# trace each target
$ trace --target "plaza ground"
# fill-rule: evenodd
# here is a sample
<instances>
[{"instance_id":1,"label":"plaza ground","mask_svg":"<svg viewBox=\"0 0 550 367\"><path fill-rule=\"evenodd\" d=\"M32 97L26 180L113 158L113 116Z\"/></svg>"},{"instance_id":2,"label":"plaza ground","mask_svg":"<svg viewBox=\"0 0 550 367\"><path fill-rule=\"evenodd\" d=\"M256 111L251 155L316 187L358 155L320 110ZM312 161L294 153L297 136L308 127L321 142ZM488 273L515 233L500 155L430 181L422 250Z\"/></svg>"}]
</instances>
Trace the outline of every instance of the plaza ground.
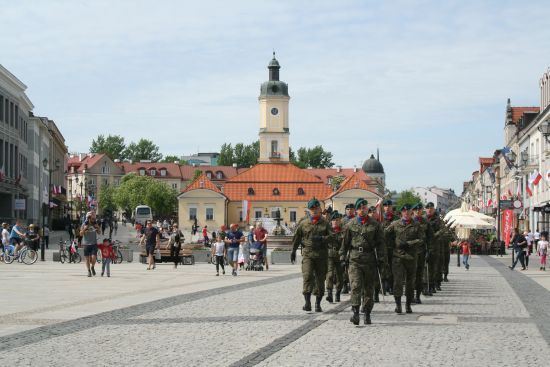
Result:
<instances>
[{"instance_id":1,"label":"plaza ground","mask_svg":"<svg viewBox=\"0 0 550 367\"><path fill-rule=\"evenodd\" d=\"M470 271L456 267L456 258L452 259L450 281L433 297L425 297L422 305L413 306L413 314L395 315L392 297L387 296L374 308L372 325L355 327L349 321L350 312L349 297L345 294L340 304L323 302L324 313L307 313L302 311L300 265L274 265L265 272L242 272L237 278L230 275L215 277L215 266L208 264L182 266L176 270L169 264L158 265L155 271L146 271L144 265L135 262L112 265L112 277L87 278L84 264L63 264L46 261L29 266L22 264L0 264L0 276L3 290L0 304L0 366L79 366L116 365L128 366L189 364L199 366L442 366L486 365L491 366L550 366L550 316L547 311L550 304L550 272L538 272L537 258L533 257L530 271L509 271L510 257L473 256Z\"/></svg>"}]
</instances>

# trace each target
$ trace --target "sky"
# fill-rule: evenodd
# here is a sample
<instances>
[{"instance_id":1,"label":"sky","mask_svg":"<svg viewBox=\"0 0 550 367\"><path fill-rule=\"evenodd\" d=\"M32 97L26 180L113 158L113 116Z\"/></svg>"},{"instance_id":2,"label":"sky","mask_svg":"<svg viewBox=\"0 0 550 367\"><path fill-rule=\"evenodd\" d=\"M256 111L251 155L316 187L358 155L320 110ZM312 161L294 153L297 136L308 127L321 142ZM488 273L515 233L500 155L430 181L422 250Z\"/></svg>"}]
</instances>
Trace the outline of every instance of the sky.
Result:
<instances>
[{"instance_id":1,"label":"sky","mask_svg":"<svg viewBox=\"0 0 550 367\"><path fill-rule=\"evenodd\" d=\"M274 49L281 65L280 78L290 86L290 141L292 148L320 146L333 153L333 163L347 167L359 166L379 148L388 188L398 191L416 186L437 186L462 191L462 185L479 166L478 159L502 148L506 99L511 98L513 106L539 106L539 79L550 65L550 31L546 1L229 1L122 0L20 1L0 0L1 47L0 63L28 86L27 94L35 106L34 113L54 120L63 133L70 152L87 152L92 140L100 134L124 135L127 143L147 137L157 144L163 154L178 155L217 151L223 143L250 143L258 139L259 123L258 97L260 84L268 79L267 67Z\"/></svg>"}]
</instances>

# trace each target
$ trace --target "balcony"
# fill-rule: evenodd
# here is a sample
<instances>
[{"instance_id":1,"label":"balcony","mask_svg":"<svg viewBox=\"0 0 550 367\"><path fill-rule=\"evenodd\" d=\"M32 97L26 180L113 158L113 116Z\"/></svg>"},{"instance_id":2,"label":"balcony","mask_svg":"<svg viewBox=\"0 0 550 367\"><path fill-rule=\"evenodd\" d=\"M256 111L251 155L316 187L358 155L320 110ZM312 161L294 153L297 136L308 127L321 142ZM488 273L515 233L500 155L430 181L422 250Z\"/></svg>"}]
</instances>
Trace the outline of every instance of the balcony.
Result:
<instances>
[{"instance_id":1,"label":"balcony","mask_svg":"<svg viewBox=\"0 0 550 367\"><path fill-rule=\"evenodd\" d=\"M279 159L281 158L281 154L282 153L273 151L271 152L270 153L269 158L272 159Z\"/></svg>"}]
</instances>

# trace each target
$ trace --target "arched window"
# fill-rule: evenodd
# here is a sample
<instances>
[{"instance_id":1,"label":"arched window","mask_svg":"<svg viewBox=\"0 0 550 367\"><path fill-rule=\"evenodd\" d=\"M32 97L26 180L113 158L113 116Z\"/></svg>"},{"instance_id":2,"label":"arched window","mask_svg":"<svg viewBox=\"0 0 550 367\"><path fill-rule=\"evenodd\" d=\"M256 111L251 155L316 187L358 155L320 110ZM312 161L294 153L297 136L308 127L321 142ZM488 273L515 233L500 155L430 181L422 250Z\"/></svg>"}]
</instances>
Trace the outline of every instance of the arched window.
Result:
<instances>
[{"instance_id":1,"label":"arched window","mask_svg":"<svg viewBox=\"0 0 550 367\"><path fill-rule=\"evenodd\" d=\"M210 171L206 171L206 176L210 179L212 179L212 172Z\"/></svg>"},{"instance_id":2,"label":"arched window","mask_svg":"<svg viewBox=\"0 0 550 367\"><path fill-rule=\"evenodd\" d=\"M150 168L150 176L155 176L156 174L156 169L152 168L151 170Z\"/></svg>"},{"instance_id":3,"label":"arched window","mask_svg":"<svg viewBox=\"0 0 550 367\"><path fill-rule=\"evenodd\" d=\"M167 171L166 168L161 168L160 170L160 174L161 176L165 176L167 175Z\"/></svg>"},{"instance_id":4,"label":"arched window","mask_svg":"<svg viewBox=\"0 0 550 367\"><path fill-rule=\"evenodd\" d=\"M248 195L254 195L255 193L253 188L251 187L249 187L248 190Z\"/></svg>"},{"instance_id":5,"label":"arched window","mask_svg":"<svg viewBox=\"0 0 550 367\"><path fill-rule=\"evenodd\" d=\"M297 194L303 196L301 195L305 195L304 189L300 187L299 189L298 187Z\"/></svg>"},{"instance_id":6,"label":"arched window","mask_svg":"<svg viewBox=\"0 0 550 367\"><path fill-rule=\"evenodd\" d=\"M146 172L145 168L139 168L139 175L141 176L145 176L145 172Z\"/></svg>"},{"instance_id":7,"label":"arched window","mask_svg":"<svg viewBox=\"0 0 550 367\"><path fill-rule=\"evenodd\" d=\"M274 188L273 191L273 195L277 196L280 195L280 192L278 188Z\"/></svg>"},{"instance_id":8,"label":"arched window","mask_svg":"<svg viewBox=\"0 0 550 367\"><path fill-rule=\"evenodd\" d=\"M223 172L219 171L217 171L216 174L216 178L219 179L223 179Z\"/></svg>"}]
</instances>

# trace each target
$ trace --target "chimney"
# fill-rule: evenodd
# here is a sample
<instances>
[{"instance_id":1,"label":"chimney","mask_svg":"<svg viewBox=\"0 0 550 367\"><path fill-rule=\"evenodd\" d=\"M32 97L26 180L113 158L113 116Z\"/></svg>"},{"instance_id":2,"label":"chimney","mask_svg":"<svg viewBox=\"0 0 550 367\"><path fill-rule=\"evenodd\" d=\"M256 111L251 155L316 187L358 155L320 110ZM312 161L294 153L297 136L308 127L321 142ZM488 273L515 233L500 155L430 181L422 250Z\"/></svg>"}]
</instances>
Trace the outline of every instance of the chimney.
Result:
<instances>
[{"instance_id":1,"label":"chimney","mask_svg":"<svg viewBox=\"0 0 550 367\"><path fill-rule=\"evenodd\" d=\"M120 159L116 159L115 158L114 163L120 163Z\"/></svg>"},{"instance_id":2,"label":"chimney","mask_svg":"<svg viewBox=\"0 0 550 367\"><path fill-rule=\"evenodd\" d=\"M340 173L342 169L342 165L341 167L340 165L336 167L336 172L339 173Z\"/></svg>"},{"instance_id":3,"label":"chimney","mask_svg":"<svg viewBox=\"0 0 550 367\"><path fill-rule=\"evenodd\" d=\"M356 165L354 165L353 170L353 172L357 172L357 168Z\"/></svg>"},{"instance_id":4,"label":"chimney","mask_svg":"<svg viewBox=\"0 0 550 367\"><path fill-rule=\"evenodd\" d=\"M177 160L173 162L175 164L179 164L179 161Z\"/></svg>"},{"instance_id":5,"label":"chimney","mask_svg":"<svg viewBox=\"0 0 550 367\"><path fill-rule=\"evenodd\" d=\"M233 168L237 168L237 164L235 163L233 163L232 166Z\"/></svg>"}]
</instances>

